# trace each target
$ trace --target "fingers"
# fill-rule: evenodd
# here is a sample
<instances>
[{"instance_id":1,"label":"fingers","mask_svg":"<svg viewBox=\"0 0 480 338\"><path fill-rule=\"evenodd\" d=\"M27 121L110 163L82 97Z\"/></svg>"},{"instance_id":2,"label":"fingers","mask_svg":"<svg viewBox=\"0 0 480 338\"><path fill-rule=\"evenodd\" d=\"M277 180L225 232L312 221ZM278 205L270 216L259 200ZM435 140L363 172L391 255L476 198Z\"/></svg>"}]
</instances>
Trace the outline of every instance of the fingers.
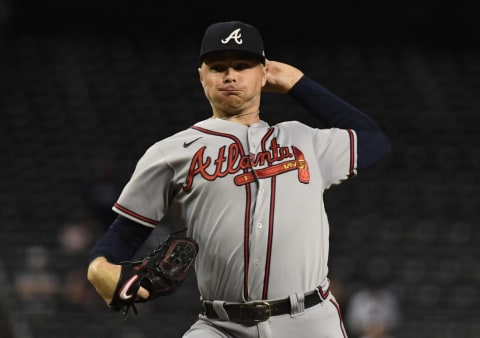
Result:
<instances>
[{"instance_id":1,"label":"fingers","mask_svg":"<svg viewBox=\"0 0 480 338\"><path fill-rule=\"evenodd\" d=\"M287 93L298 81L304 74L297 68L287 64L276 61L268 60L266 61L267 73L267 82L263 89L268 92L279 93Z\"/></svg>"},{"instance_id":2,"label":"fingers","mask_svg":"<svg viewBox=\"0 0 480 338\"><path fill-rule=\"evenodd\" d=\"M137 298L146 299L148 299L150 295L150 294L147 289L146 289L142 287L140 287L137 294Z\"/></svg>"}]
</instances>

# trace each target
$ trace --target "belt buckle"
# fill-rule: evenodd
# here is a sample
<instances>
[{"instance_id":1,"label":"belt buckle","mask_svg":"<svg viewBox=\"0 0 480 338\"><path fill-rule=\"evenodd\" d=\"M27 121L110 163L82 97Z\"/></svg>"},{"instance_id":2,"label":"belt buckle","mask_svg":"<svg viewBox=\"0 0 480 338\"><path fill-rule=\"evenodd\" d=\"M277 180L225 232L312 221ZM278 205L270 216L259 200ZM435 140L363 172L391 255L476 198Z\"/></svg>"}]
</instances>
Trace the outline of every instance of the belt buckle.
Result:
<instances>
[{"instance_id":1,"label":"belt buckle","mask_svg":"<svg viewBox=\"0 0 480 338\"><path fill-rule=\"evenodd\" d=\"M252 302L252 303L240 305L240 322L243 324L249 324L254 325L257 323L265 321L269 319L271 315L271 308L269 302Z\"/></svg>"}]
</instances>

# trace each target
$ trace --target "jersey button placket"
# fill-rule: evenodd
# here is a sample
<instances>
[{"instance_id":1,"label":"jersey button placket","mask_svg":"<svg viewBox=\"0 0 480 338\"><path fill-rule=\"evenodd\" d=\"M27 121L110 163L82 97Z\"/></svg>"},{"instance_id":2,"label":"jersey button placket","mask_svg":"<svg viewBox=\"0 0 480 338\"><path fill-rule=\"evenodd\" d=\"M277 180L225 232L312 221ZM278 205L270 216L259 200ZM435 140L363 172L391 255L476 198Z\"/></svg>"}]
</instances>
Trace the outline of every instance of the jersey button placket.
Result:
<instances>
[{"instance_id":1,"label":"jersey button placket","mask_svg":"<svg viewBox=\"0 0 480 338\"><path fill-rule=\"evenodd\" d=\"M249 286L250 291L249 296L249 300L257 300L262 293L264 273L264 265L266 242L267 242L265 222L268 221L268 212L269 208L268 195L268 186L265 186L268 180L256 178L256 184L252 185L256 187L256 198L253 210L251 222L251 242L250 251L252 259L250 263ZM266 130L258 130L258 128L250 128L248 132L248 137L249 153L254 154L262 153L261 144L262 137L265 135ZM258 166L253 169L260 169Z\"/></svg>"}]
</instances>

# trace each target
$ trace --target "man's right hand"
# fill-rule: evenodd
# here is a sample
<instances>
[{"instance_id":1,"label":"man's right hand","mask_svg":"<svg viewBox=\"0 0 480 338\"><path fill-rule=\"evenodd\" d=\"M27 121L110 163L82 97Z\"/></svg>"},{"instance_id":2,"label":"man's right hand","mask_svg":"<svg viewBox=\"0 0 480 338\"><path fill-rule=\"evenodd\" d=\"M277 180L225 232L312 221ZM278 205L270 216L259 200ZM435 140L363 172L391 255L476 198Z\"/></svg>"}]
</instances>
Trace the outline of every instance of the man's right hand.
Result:
<instances>
[{"instance_id":1,"label":"man's right hand","mask_svg":"<svg viewBox=\"0 0 480 338\"><path fill-rule=\"evenodd\" d=\"M282 62L266 60L267 74L267 81L264 87L263 86L263 91L267 92L284 94L288 92L300 79L304 74L304 73L297 68Z\"/></svg>"}]
</instances>

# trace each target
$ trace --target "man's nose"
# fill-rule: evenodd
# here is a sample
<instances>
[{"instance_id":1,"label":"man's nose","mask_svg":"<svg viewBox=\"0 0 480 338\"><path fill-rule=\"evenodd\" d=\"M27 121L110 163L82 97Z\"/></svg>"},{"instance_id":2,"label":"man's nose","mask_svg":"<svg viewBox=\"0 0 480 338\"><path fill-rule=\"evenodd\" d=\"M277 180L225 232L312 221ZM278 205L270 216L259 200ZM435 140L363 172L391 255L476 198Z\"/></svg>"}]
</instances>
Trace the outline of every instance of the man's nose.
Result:
<instances>
[{"instance_id":1,"label":"man's nose","mask_svg":"<svg viewBox=\"0 0 480 338\"><path fill-rule=\"evenodd\" d=\"M234 69L230 67L226 69L225 74L224 80L225 82L229 82L236 81L235 79L235 75L236 73Z\"/></svg>"}]
</instances>

